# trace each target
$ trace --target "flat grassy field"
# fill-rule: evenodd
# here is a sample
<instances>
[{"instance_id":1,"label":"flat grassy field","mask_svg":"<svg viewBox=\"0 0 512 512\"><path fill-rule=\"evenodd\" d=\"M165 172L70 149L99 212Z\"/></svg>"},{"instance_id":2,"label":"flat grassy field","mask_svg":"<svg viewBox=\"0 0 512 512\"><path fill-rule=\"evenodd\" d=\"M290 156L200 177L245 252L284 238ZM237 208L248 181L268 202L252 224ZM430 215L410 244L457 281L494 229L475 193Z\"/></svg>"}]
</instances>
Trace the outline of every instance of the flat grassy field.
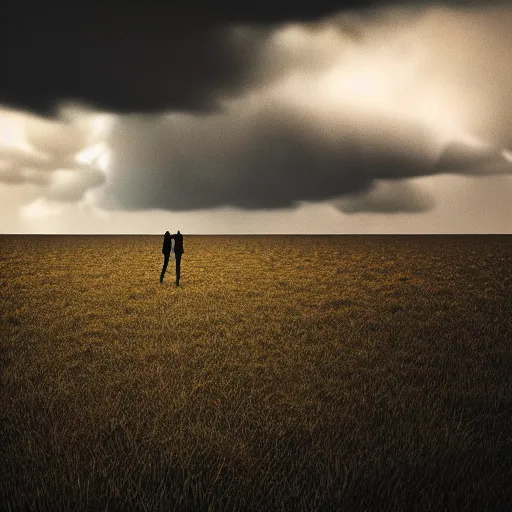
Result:
<instances>
[{"instance_id":1,"label":"flat grassy field","mask_svg":"<svg viewBox=\"0 0 512 512\"><path fill-rule=\"evenodd\" d=\"M162 263L161 236L4 236L0 237L1 298L0 303L0 510L269 511L289 510L396 511L512 511L512 236L185 236L181 286L175 288L173 259L163 286L158 283Z\"/></svg>"}]
</instances>

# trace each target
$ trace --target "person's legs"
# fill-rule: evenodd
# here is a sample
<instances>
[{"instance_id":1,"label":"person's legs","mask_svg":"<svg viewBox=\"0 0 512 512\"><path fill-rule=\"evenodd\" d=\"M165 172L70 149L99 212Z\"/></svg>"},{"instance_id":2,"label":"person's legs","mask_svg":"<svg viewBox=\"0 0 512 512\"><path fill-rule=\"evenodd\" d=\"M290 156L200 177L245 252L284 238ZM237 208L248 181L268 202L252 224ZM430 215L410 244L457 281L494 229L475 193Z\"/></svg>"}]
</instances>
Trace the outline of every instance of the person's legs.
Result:
<instances>
[{"instance_id":1,"label":"person's legs","mask_svg":"<svg viewBox=\"0 0 512 512\"><path fill-rule=\"evenodd\" d=\"M160 279L160 283L162 283L164 278L165 273L167 268L170 255L171 254L167 253L165 254L164 255L164 262L163 267L161 273Z\"/></svg>"},{"instance_id":2,"label":"person's legs","mask_svg":"<svg viewBox=\"0 0 512 512\"><path fill-rule=\"evenodd\" d=\"M177 287L179 285L180 277L181 258L181 254L176 254L176 283Z\"/></svg>"}]
</instances>

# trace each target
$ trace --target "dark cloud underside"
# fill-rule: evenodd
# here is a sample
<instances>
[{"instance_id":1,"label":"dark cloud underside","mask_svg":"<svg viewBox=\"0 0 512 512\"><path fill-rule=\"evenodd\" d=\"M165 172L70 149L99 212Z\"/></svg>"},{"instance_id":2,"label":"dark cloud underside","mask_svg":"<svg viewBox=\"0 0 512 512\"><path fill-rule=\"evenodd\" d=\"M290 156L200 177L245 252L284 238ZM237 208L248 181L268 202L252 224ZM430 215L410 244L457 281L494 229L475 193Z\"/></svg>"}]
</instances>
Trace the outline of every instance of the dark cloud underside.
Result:
<instances>
[{"instance_id":1,"label":"dark cloud underside","mask_svg":"<svg viewBox=\"0 0 512 512\"><path fill-rule=\"evenodd\" d=\"M251 85L250 81L257 78L260 83L267 77L255 77L253 68L259 57L265 34L245 40L243 47L235 43L227 28L235 24L266 26L293 21L312 21L332 15L337 12L362 9L361 16L372 16L372 8L393 5L431 5L438 2L404 2L346 1L342 2L313 2L304 7L298 2L264 5L226 2L214 2L203 8L172 7L151 3L121 4L49 4L27 7L17 4L3 6L0 18L0 61L2 65L2 79L0 83L0 104L47 114L55 114L55 103L62 100L82 101L96 109L118 112L155 112L173 110L211 110L216 108L218 96L236 95ZM339 28L352 34L355 26L341 23ZM446 1L441 3L455 6L468 5L468 2Z\"/></svg>"},{"instance_id":2,"label":"dark cloud underside","mask_svg":"<svg viewBox=\"0 0 512 512\"><path fill-rule=\"evenodd\" d=\"M72 9L54 11L38 8L39 16L32 15L27 17L17 11L15 22L3 27L2 60L4 68L0 90L0 102L45 113L51 112L57 100L78 100L99 110L122 112L140 111L151 112L173 109L212 109L217 92L242 80L243 65L223 28L200 21L188 22L164 10L125 8L106 8L100 11Z\"/></svg>"},{"instance_id":3,"label":"dark cloud underside","mask_svg":"<svg viewBox=\"0 0 512 512\"><path fill-rule=\"evenodd\" d=\"M331 137L318 133L318 120L313 111L299 110L278 101L263 101L256 107L250 108L242 104L223 115L162 117L158 122L142 117L132 117L118 123L110 141L114 156L104 197L106 206L124 209L162 209L174 211L199 209L223 206L234 206L246 209L268 209L290 207L300 201L320 201L369 191L375 180L397 180L446 172L467 173L498 162L509 165L499 152L480 149L462 143L447 145L439 159L431 147L431 133L418 123L396 120L391 128L387 119L374 115L372 129L361 134L351 118L332 120L329 126ZM371 198L371 203L359 203L391 212L393 198L416 192L400 187ZM408 211L421 211L427 204L417 194L410 200L396 201L397 209L404 208Z\"/></svg>"},{"instance_id":4,"label":"dark cloud underside","mask_svg":"<svg viewBox=\"0 0 512 512\"><path fill-rule=\"evenodd\" d=\"M418 187L406 182L375 182L369 190L365 193L342 199L333 202L334 206L344 213L358 213L365 212L391 214L402 213L420 213L428 210L432 208L434 204L433 198L425 191Z\"/></svg>"}]
</instances>

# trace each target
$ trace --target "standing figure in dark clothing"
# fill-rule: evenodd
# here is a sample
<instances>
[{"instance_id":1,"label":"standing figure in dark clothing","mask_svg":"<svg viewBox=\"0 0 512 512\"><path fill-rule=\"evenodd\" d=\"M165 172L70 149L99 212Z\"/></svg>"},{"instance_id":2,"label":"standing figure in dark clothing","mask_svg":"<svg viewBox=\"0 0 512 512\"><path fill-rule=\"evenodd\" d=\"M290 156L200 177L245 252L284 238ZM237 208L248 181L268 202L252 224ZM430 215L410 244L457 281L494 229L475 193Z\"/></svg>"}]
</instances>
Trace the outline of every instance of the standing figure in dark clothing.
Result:
<instances>
[{"instance_id":1,"label":"standing figure in dark clothing","mask_svg":"<svg viewBox=\"0 0 512 512\"><path fill-rule=\"evenodd\" d=\"M176 286L179 286L180 277L181 257L184 252L183 245L183 236L178 229L176 234L169 237L175 241L174 247L174 251L176 260Z\"/></svg>"},{"instance_id":2,"label":"standing figure in dark clothing","mask_svg":"<svg viewBox=\"0 0 512 512\"><path fill-rule=\"evenodd\" d=\"M164 235L164 239L163 243L162 252L164 256L164 262L160 277L160 282L162 285L164 277L168 264L172 246L172 239L169 231L166 231Z\"/></svg>"}]
</instances>

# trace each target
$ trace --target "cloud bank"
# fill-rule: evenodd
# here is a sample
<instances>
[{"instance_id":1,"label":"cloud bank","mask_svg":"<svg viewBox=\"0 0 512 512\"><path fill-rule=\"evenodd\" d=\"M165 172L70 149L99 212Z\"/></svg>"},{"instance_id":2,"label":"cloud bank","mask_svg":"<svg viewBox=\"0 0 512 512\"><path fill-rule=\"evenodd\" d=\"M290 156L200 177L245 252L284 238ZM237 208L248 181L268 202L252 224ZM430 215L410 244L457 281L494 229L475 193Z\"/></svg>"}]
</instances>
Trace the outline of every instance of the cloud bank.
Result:
<instances>
[{"instance_id":1,"label":"cloud bank","mask_svg":"<svg viewBox=\"0 0 512 512\"><path fill-rule=\"evenodd\" d=\"M133 117L119 120L109 141L114 155L100 204L105 207L138 210L157 208L174 211L229 206L247 209L269 209L291 207L300 201L321 201L371 190L374 180L397 180L446 172L465 174L485 173L487 167L500 161L505 169L511 165L498 150L475 147L462 141L437 150L435 132L418 122L372 116L371 122L363 117L332 119L327 128L316 110L297 109L283 101L260 101L255 106L242 102L223 114L212 116L170 115L156 120ZM395 203L409 211L418 211L408 207L407 200ZM410 191L408 187L401 187L400 196L407 195ZM417 207L426 203L417 201L414 196L411 200Z\"/></svg>"},{"instance_id":2,"label":"cloud bank","mask_svg":"<svg viewBox=\"0 0 512 512\"><path fill-rule=\"evenodd\" d=\"M496 138L483 130L471 130L483 116L479 103L469 101L468 87L450 83L453 77L461 80L470 64L460 65L461 48L435 66L440 47L452 41L454 26L462 33L477 23L484 25L496 16L496 10L459 12L440 9L418 12L413 10L394 16L394 11L382 11L368 22L355 15L340 15L308 25L290 24L260 36L257 29L240 28L235 34L243 41L260 37L262 58L255 61L252 84L242 96L235 98L223 97L221 112L206 114L173 114L158 116L127 116L120 119L110 141L114 154L107 184L99 203L104 207L139 210L154 208L173 211L230 206L247 209L268 209L292 207L300 201L316 202L354 195L359 200L341 208L366 208L370 211L422 211L431 207L433 200L408 186L397 186L385 193L375 191L375 180L397 180L447 173L467 175L487 175L511 172L510 161L504 157L504 138ZM361 38L350 38L338 27L342 20L358 25ZM487 31L473 33L470 51L478 52L487 36ZM501 10L501 15L512 19L510 10ZM500 112L495 113L496 123L501 124ZM449 68L447 81L442 72ZM257 77L273 77L267 82Z\"/></svg>"},{"instance_id":3,"label":"cloud bank","mask_svg":"<svg viewBox=\"0 0 512 512\"><path fill-rule=\"evenodd\" d=\"M389 214L404 213L417 213L424 212L431 209L434 204L433 197L426 191L408 182L389 182L375 180L366 194L357 194L347 198L340 199L333 201L333 205L342 212L351 214L364 212Z\"/></svg>"},{"instance_id":4,"label":"cloud bank","mask_svg":"<svg viewBox=\"0 0 512 512\"><path fill-rule=\"evenodd\" d=\"M502 150L512 146L512 72L507 56L512 47L512 9L390 8L357 12L351 10L333 15L296 14L314 21L291 23L267 19L234 21L238 15L220 21L183 14L184 18L152 9L63 11L55 17L53 11L26 20L22 30L6 29L12 47L17 47L17 59L5 59L7 70L0 94L0 101L45 113L55 112L53 120L5 109L0 152L0 179L9 183L34 183L44 197L58 201L80 201L91 189L97 205L107 209L184 211L228 207L255 210L288 208L302 202L332 201L342 212L419 212L429 210L436 199L400 180L441 174L486 175L510 172L511 165ZM54 110L58 99L78 102L76 106ZM78 30L86 22L96 30ZM114 38L111 27L114 20L117 28Z\"/></svg>"}]
</instances>

